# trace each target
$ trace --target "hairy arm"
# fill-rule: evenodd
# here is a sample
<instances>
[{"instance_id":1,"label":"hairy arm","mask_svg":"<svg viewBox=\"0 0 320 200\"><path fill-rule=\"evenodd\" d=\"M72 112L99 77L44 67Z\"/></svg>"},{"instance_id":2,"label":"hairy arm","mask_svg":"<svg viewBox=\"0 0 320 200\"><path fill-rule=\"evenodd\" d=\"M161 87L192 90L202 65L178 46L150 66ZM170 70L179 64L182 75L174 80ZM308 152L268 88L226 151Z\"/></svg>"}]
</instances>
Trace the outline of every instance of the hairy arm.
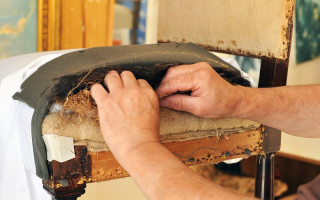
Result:
<instances>
[{"instance_id":1,"label":"hairy arm","mask_svg":"<svg viewBox=\"0 0 320 200\"><path fill-rule=\"evenodd\" d=\"M243 99L239 101L239 105L234 114L235 117L250 119L281 130L289 134L302 137L320 137L320 113L320 85L309 85L305 86L292 86L269 88L241 88Z\"/></svg>"},{"instance_id":2,"label":"hairy arm","mask_svg":"<svg viewBox=\"0 0 320 200\"><path fill-rule=\"evenodd\" d=\"M281 130L286 132L286 133L302 137L320 137L320 98L320 85L315 85L267 88L251 88L239 86L233 86L224 80L206 63L199 63L192 65L183 65L170 68L157 90L157 94L161 98L160 105L168 108L190 112L198 116L215 118L220 117L235 117L252 120ZM189 90L193 91L190 96L178 94L174 94L178 91L187 91Z\"/></svg>"},{"instance_id":3,"label":"hairy arm","mask_svg":"<svg viewBox=\"0 0 320 200\"><path fill-rule=\"evenodd\" d=\"M146 196L150 199L237 199L253 199L249 197L238 195L207 180L194 172L177 159L173 154L160 144L159 139L159 104L157 95L146 81L142 80L136 80L131 72L124 72L119 75L116 71L111 71L106 75L105 82L109 89L109 93L99 84L94 85L91 90L91 94L97 104L101 130L104 138L107 144L117 160L134 179Z\"/></svg>"},{"instance_id":4,"label":"hairy arm","mask_svg":"<svg viewBox=\"0 0 320 200\"><path fill-rule=\"evenodd\" d=\"M236 199L242 200L247 199L253 199L253 197L249 197L233 193L227 189L213 183L197 174L185 165L163 146L159 143L146 144L139 147L125 156L118 156L119 160L121 164L135 180L146 196L150 199L174 199L193 200L200 199L202 200L209 199L229 200Z\"/></svg>"}]
</instances>

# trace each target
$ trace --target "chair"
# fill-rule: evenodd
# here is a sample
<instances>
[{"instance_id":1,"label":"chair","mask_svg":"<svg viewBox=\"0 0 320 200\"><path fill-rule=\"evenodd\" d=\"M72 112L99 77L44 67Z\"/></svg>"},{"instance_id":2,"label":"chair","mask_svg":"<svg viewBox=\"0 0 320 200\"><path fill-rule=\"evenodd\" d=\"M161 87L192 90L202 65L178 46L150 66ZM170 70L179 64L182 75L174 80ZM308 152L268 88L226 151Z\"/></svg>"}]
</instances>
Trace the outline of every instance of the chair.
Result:
<instances>
[{"instance_id":1,"label":"chair","mask_svg":"<svg viewBox=\"0 0 320 200\"><path fill-rule=\"evenodd\" d=\"M160 42L192 42L205 47L206 49L230 54L253 57L262 59L259 81L259 87L273 87L286 85L288 67L290 52L292 32L295 1L275 0L237 0L217 1L203 0L195 3L190 0L185 1L177 0L161 0L159 7L159 17L158 38ZM281 132L270 127L266 127L263 137L263 145L262 150L257 157L257 166L255 190L255 197L263 199L273 199L274 157L276 152L280 149L281 137Z\"/></svg>"},{"instance_id":2,"label":"chair","mask_svg":"<svg viewBox=\"0 0 320 200\"><path fill-rule=\"evenodd\" d=\"M290 51L295 1L291 0L201 0L196 2L192 0L160 0L159 7L158 42L176 42L180 43L191 42L202 46L209 50L231 54L258 58L262 59L259 82L259 87L272 87L285 85L286 81ZM269 127L265 127L258 130L235 134L222 138L211 137L178 142L163 143L168 149L177 155L185 163L189 165L212 163L216 163L226 159L237 158L241 157L245 158L257 154L257 167L255 197L263 199L274 199L273 189L274 169L274 155L280 148L280 131ZM87 183L123 177L128 175L115 160L111 152L88 152L84 146L75 146L76 159L61 163L54 161L49 163L51 176L49 181L43 181L45 189L51 193L56 199L75 199L84 193L84 189ZM214 156L209 148L216 148L220 150ZM202 151L194 151L200 149Z\"/></svg>"}]
</instances>

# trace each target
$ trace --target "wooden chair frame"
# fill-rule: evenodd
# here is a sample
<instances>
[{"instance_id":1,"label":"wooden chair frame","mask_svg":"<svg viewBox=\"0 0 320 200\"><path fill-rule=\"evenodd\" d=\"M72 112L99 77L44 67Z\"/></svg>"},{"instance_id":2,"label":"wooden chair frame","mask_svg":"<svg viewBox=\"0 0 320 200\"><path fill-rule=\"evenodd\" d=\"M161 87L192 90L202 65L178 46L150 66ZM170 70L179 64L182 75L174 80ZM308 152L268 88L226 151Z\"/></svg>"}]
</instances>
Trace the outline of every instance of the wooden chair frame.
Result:
<instances>
[{"instance_id":1,"label":"wooden chair frame","mask_svg":"<svg viewBox=\"0 0 320 200\"><path fill-rule=\"evenodd\" d=\"M230 135L229 139L212 137L181 142L165 143L164 145L186 164L191 165L209 163L214 163L231 158L246 157L253 155L257 155L257 167L255 189L255 197L263 199L274 199L274 158L275 154L280 148L281 136L280 131L267 126L263 132L264 126L260 130ZM55 161L49 162L50 180L43 182L44 188L56 199L76 199L85 192L86 183L101 181L128 176L127 172L124 171L114 158L111 152L99 152L101 153L87 152L86 146L75 146L76 159L61 163ZM273 87L286 85L292 34L294 8L295 4L294 0L285 1L281 0L284 4L287 11L285 18L285 22L286 26L283 30L284 35L283 42L284 49L280 54L267 52L251 52L242 48L237 46L236 41L231 41L232 47L224 46L223 41L219 39L216 44L211 43L207 44L202 43L191 38L180 37L174 33L169 32L164 34L159 31L159 42L193 42L203 46L207 49L237 55L253 57L261 59L261 65L259 83L259 87ZM204 146L208 149L219 147L220 150L213 155L208 151L194 151ZM168 3L174 0L162 0L162 2Z\"/></svg>"}]
</instances>

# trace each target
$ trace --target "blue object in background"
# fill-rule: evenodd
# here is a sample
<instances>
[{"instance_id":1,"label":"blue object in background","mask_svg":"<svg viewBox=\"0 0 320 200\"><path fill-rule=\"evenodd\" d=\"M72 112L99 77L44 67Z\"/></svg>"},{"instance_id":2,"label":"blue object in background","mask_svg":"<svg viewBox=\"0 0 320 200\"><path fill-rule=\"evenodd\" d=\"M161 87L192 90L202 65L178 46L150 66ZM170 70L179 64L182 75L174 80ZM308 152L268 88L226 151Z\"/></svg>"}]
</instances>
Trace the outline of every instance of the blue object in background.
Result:
<instances>
[{"instance_id":1,"label":"blue object in background","mask_svg":"<svg viewBox=\"0 0 320 200\"><path fill-rule=\"evenodd\" d=\"M145 40L146 22L146 18L147 4L147 0L141 0L140 3L139 20L137 31L137 39L136 37L137 44L145 44ZM120 3L128 8L132 11L133 9L133 2L131 1L124 1Z\"/></svg>"},{"instance_id":2,"label":"blue object in background","mask_svg":"<svg viewBox=\"0 0 320 200\"><path fill-rule=\"evenodd\" d=\"M147 4L147 0L141 0L140 10L139 17L139 21L137 33L137 44L145 44L145 40L146 24L146 18Z\"/></svg>"},{"instance_id":3,"label":"blue object in background","mask_svg":"<svg viewBox=\"0 0 320 200\"><path fill-rule=\"evenodd\" d=\"M133 8L133 2L131 1L120 1L120 5L121 4L125 6L131 10L132 12Z\"/></svg>"},{"instance_id":4,"label":"blue object in background","mask_svg":"<svg viewBox=\"0 0 320 200\"><path fill-rule=\"evenodd\" d=\"M234 56L235 59L239 65L242 71L243 71L249 74L253 79L256 86L258 86L260 70L261 66L261 61L260 59L247 57L241 56Z\"/></svg>"}]
</instances>

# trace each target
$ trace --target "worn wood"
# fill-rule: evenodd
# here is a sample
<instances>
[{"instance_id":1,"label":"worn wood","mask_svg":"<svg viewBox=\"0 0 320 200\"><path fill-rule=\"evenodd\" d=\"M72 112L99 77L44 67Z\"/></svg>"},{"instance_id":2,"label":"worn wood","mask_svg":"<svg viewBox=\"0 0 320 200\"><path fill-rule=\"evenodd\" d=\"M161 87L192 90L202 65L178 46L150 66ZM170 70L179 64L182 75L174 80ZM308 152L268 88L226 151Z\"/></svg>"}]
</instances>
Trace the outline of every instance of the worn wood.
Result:
<instances>
[{"instance_id":1,"label":"worn wood","mask_svg":"<svg viewBox=\"0 0 320 200\"><path fill-rule=\"evenodd\" d=\"M60 31L60 6L61 0L38 0L37 32L37 50L40 51L47 51L59 49Z\"/></svg>"},{"instance_id":2,"label":"worn wood","mask_svg":"<svg viewBox=\"0 0 320 200\"><path fill-rule=\"evenodd\" d=\"M257 158L257 168L255 186L255 197L268 200L270 199L274 199L274 161L273 163L275 152L280 151L281 141L281 131L270 127L266 127L266 131L264 132L264 136L263 149L264 155L259 155ZM288 68L288 60L270 59L263 58L261 64L260 74L259 81L259 88L283 86L286 85L287 76ZM288 55L290 55L290 51L288 51Z\"/></svg>"},{"instance_id":3,"label":"worn wood","mask_svg":"<svg viewBox=\"0 0 320 200\"><path fill-rule=\"evenodd\" d=\"M269 154L262 155L258 155L257 158L257 166L256 177L255 188L255 192L254 196L260 199L265 200L273 200L274 198L274 159L275 153L267 153Z\"/></svg>"},{"instance_id":4,"label":"worn wood","mask_svg":"<svg viewBox=\"0 0 320 200\"><path fill-rule=\"evenodd\" d=\"M87 152L86 146L75 146L75 158L71 160L61 163L54 160L48 163L50 175L49 181L43 180L43 185L44 189L56 199L75 199L85 193L86 182L90 181L91 167L91 161L90 156Z\"/></svg>"},{"instance_id":5,"label":"worn wood","mask_svg":"<svg viewBox=\"0 0 320 200\"><path fill-rule=\"evenodd\" d=\"M170 142L162 144L167 148L179 159L187 165L194 165L220 162L224 160L236 158L244 158L261 153L262 145L262 130L259 130L241 133L231 134L227 136L203 138L188 141ZM97 153L93 152L89 152L92 164L92 171L90 181L94 182L107 180L124 177L128 176L127 172L123 169L115 159L110 151L106 152L101 152Z\"/></svg>"},{"instance_id":6,"label":"worn wood","mask_svg":"<svg viewBox=\"0 0 320 200\"><path fill-rule=\"evenodd\" d=\"M289 60L269 59L262 59L259 80L259 88L270 87L282 86L286 85L287 77L288 70Z\"/></svg>"},{"instance_id":7,"label":"worn wood","mask_svg":"<svg viewBox=\"0 0 320 200\"><path fill-rule=\"evenodd\" d=\"M264 138L263 151L265 155L259 155L257 158L257 168L255 186L255 197L263 199L274 199L274 160L275 152L280 151L281 141L281 131L270 127L266 127L266 131L264 133ZM287 55L286 59L279 59L263 58L261 62L261 66L259 80L259 87L262 88L269 87L286 86L287 78L291 45L293 22L293 13L289 18L287 31L286 35L288 48L287 49ZM293 11L294 9L295 1L293 1Z\"/></svg>"},{"instance_id":8,"label":"worn wood","mask_svg":"<svg viewBox=\"0 0 320 200\"><path fill-rule=\"evenodd\" d=\"M55 161L49 162L50 180L48 181L43 181L44 189L50 193L56 200L76 199L85 192L86 183L95 182L119 178L129 176L129 175L120 165L116 160L110 151L104 152L87 152L86 147L84 146L75 146L75 154L77 156L73 159L62 163ZM261 153L262 147L263 127L261 127L257 130L241 133L236 133L225 136L204 138L187 141L171 142L162 144L167 148L183 162L188 165L194 165L220 162L224 160L236 158L244 158Z\"/></svg>"}]
</instances>

